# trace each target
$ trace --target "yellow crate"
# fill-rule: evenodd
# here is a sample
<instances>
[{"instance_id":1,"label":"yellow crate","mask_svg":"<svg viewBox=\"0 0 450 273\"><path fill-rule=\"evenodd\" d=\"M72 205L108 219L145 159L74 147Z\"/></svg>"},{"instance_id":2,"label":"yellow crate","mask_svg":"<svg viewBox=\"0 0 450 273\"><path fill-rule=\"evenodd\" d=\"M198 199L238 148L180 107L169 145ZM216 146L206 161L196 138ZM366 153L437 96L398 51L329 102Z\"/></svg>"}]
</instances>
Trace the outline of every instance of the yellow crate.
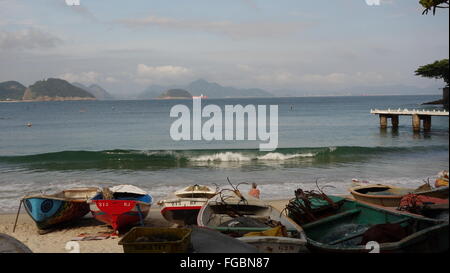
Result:
<instances>
[{"instance_id":1,"label":"yellow crate","mask_svg":"<svg viewBox=\"0 0 450 273\"><path fill-rule=\"evenodd\" d=\"M127 233L123 237L118 244L122 245L125 253L184 253L188 250L191 239L191 229L183 228L161 228L139 227L134 227ZM160 236L171 237L175 240L170 240L162 242L154 241L136 241L140 238L154 238Z\"/></svg>"}]
</instances>

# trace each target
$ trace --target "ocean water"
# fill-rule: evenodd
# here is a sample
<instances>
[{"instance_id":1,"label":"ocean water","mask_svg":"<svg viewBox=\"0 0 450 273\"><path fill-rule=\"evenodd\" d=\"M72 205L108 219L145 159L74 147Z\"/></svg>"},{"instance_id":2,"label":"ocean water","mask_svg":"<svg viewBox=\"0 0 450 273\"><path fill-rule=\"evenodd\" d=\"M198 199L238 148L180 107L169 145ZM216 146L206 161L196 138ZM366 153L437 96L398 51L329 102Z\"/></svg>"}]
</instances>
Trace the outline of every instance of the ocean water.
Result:
<instances>
[{"instance_id":1,"label":"ocean water","mask_svg":"<svg viewBox=\"0 0 450 273\"><path fill-rule=\"evenodd\" d=\"M292 198L296 188L311 190L321 186L327 194L346 193L352 178L415 188L428 179L433 182L438 172L449 168L449 117L432 117L432 132L412 133L411 117L400 117L399 130L380 130L378 116L369 114L371 108L441 109L437 106L421 106L423 102L434 100L440 96L424 96L331 97L281 98L206 99L202 101L202 105L215 104L224 109L224 105L278 105L279 124L278 149L268 152L258 151L260 141L173 141L169 133L172 122L176 119L169 116L171 107L178 103L192 107L192 101L187 100L109 101L87 101L0 103L0 212L11 212L17 209L21 196L30 193L51 193L73 186L104 186L120 184L134 184L148 191L157 200L187 184L199 184L227 186L227 176L234 184L256 182L260 188L264 199ZM244 184L239 187L245 191L249 189L249 185ZM31 127L25 126L29 122L33 123Z\"/></svg>"}]
</instances>

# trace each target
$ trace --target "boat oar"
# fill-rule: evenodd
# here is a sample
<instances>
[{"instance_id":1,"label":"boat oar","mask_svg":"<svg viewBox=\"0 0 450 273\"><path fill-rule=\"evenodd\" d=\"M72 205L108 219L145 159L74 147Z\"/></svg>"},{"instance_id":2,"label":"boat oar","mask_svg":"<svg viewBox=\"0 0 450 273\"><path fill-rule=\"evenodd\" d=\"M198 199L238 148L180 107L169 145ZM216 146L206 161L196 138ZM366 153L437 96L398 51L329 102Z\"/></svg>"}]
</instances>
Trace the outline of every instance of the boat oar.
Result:
<instances>
[{"instance_id":1,"label":"boat oar","mask_svg":"<svg viewBox=\"0 0 450 273\"><path fill-rule=\"evenodd\" d=\"M16 216L15 223L13 229L13 234L15 231L19 215L21 208L21 206L23 201L21 198L18 211Z\"/></svg>"}]
</instances>

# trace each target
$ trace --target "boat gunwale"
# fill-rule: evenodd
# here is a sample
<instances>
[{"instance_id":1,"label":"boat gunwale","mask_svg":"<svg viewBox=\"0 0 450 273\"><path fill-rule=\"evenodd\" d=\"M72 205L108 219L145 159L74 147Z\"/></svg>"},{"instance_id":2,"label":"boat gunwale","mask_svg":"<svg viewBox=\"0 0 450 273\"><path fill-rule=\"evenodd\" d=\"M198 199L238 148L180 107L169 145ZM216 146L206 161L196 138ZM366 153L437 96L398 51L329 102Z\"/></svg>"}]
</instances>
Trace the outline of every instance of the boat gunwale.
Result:
<instances>
[{"instance_id":1,"label":"boat gunwale","mask_svg":"<svg viewBox=\"0 0 450 273\"><path fill-rule=\"evenodd\" d=\"M375 184L377 185L372 185L358 186L350 188L349 190L352 195L356 197L357 196L366 198L379 199L397 199L401 198L407 194L409 194L407 193L403 194L383 195L379 195L363 193L358 192L357 190L359 190L367 188L377 188L398 189L403 189L399 187L388 186L390 185ZM443 192L449 189L447 188L449 187L438 187L440 188L436 188L429 190L416 192L415 189L413 189L403 188L406 190L412 190L408 193L410 194L424 195L436 192Z\"/></svg>"},{"instance_id":2,"label":"boat gunwale","mask_svg":"<svg viewBox=\"0 0 450 273\"><path fill-rule=\"evenodd\" d=\"M206 198L185 198L179 197L181 198L166 199L158 201L157 204L161 206L166 203L180 203L184 201L197 202L206 202L210 199Z\"/></svg>"},{"instance_id":3,"label":"boat gunwale","mask_svg":"<svg viewBox=\"0 0 450 273\"><path fill-rule=\"evenodd\" d=\"M353 187L349 189L350 193L356 197L357 196L366 198L379 199L397 199L401 198L407 194L380 195L368 194L361 193L356 190L358 190L368 188L377 188L398 189L403 189L399 187L388 186L390 185L374 184L376 185L366 185ZM443 192L449 188L450 187L438 187L440 188L435 188L430 190L415 192L415 190L414 189L410 189L404 188L406 190L411 190L410 194L414 194L421 195L437 192Z\"/></svg>"},{"instance_id":4,"label":"boat gunwale","mask_svg":"<svg viewBox=\"0 0 450 273\"><path fill-rule=\"evenodd\" d=\"M398 199L404 196L404 195L397 194L389 195L382 195L366 194L358 192L356 191L358 190L368 188L387 188L387 190L392 189L399 189L399 188L386 185L376 184L378 185L372 185L358 186L350 188L349 190L352 195L361 197L370 198L389 199Z\"/></svg>"},{"instance_id":5,"label":"boat gunwale","mask_svg":"<svg viewBox=\"0 0 450 273\"><path fill-rule=\"evenodd\" d=\"M50 199L62 201L75 202L87 202L96 195L97 195L100 189L95 187L88 187L84 188L76 188L65 190L63 190L53 194L32 194L26 195L21 198L21 201L28 199L35 198L46 199ZM65 194L67 192L92 192L94 196L82 198L78 197L77 198L65 197L58 196L58 195ZM95 190L95 195L94 193Z\"/></svg>"}]
</instances>

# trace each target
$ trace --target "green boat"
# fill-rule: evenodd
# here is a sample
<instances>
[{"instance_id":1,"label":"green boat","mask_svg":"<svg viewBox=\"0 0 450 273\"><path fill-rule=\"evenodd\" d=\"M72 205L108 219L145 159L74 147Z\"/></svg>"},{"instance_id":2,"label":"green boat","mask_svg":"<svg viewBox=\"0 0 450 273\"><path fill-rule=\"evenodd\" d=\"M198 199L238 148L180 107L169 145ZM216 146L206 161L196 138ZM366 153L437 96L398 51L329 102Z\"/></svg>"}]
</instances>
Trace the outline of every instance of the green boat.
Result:
<instances>
[{"instance_id":1,"label":"green boat","mask_svg":"<svg viewBox=\"0 0 450 273\"><path fill-rule=\"evenodd\" d=\"M313 252L330 252L353 253L376 252L439 252L448 251L449 233L448 221L442 221L409 214L398 213L335 196L326 196L330 202L316 196L308 199L309 203L306 207L303 199L299 198L293 199L287 207L288 215L295 221L302 226L307 238L307 248ZM299 215L299 206L307 211L309 218Z\"/></svg>"}]
</instances>

